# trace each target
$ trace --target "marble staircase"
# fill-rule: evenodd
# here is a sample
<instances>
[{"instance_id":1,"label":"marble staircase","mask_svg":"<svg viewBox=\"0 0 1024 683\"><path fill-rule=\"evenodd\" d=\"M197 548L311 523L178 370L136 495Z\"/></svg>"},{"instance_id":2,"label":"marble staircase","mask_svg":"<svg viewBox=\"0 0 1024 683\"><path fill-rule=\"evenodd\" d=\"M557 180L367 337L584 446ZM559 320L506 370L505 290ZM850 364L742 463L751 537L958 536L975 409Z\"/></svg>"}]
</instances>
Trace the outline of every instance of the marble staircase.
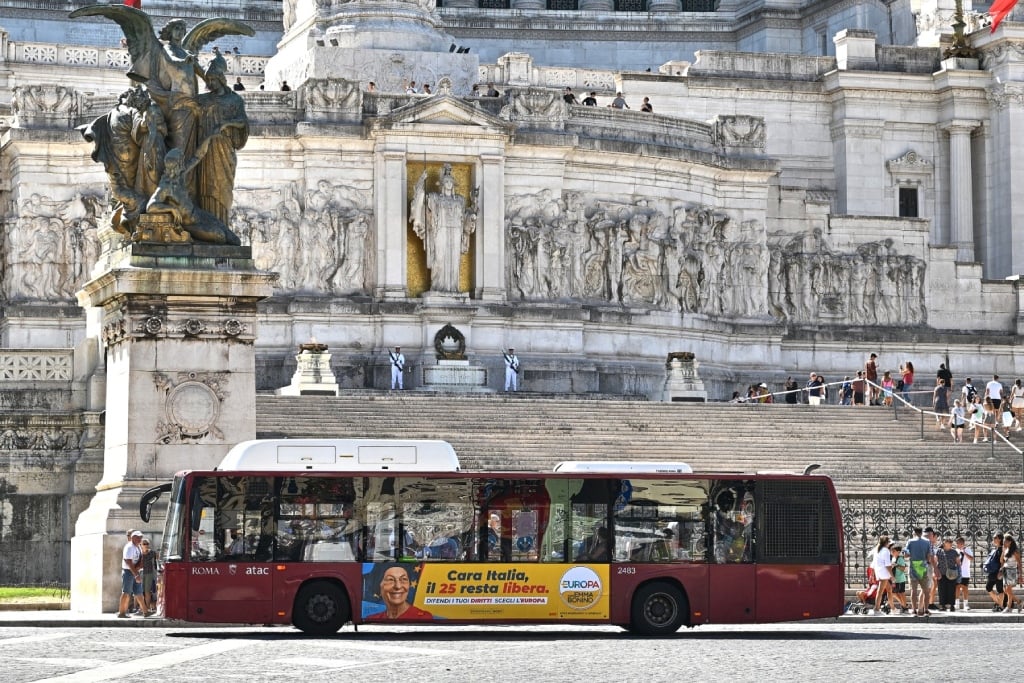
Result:
<instances>
[{"instance_id":1,"label":"marble staircase","mask_svg":"<svg viewBox=\"0 0 1024 683\"><path fill-rule=\"evenodd\" d=\"M947 431L938 431L932 417L926 417L923 440L919 414L903 409L895 420L892 408L795 405L657 403L618 397L515 394L461 396L368 390L347 392L339 397L282 397L260 394L257 398L257 426L259 438L302 437L440 438L451 442L466 470L548 470L560 460L683 460L699 472L802 471L810 462L822 465L818 472L832 477L842 495L870 495L896 492L954 494L1020 493L1022 486L1022 457L1003 443L953 445ZM1024 443L1024 438L1013 433L1013 442Z\"/></svg>"}]
</instances>

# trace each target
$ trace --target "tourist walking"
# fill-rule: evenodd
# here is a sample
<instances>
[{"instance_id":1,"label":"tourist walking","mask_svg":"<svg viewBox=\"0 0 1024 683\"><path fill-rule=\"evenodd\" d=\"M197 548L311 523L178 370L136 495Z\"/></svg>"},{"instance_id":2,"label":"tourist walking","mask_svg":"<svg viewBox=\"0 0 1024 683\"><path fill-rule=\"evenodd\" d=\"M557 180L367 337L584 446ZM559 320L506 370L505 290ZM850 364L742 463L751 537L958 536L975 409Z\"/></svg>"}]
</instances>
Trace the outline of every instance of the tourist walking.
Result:
<instances>
[{"instance_id":1,"label":"tourist walking","mask_svg":"<svg viewBox=\"0 0 1024 683\"><path fill-rule=\"evenodd\" d=\"M948 401L949 389L941 378L937 378L935 387L933 391L932 404L937 424L937 428L941 431L945 426L944 420L950 410Z\"/></svg>"},{"instance_id":2,"label":"tourist walking","mask_svg":"<svg viewBox=\"0 0 1024 683\"><path fill-rule=\"evenodd\" d=\"M875 405L879 404L878 372L877 359L877 354L871 353L868 360L866 361L864 370L865 378L870 384L870 393L869 400L870 404Z\"/></svg>"},{"instance_id":3,"label":"tourist walking","mask_svg":"<svg viewBox=\"0 0 1024 683\"><path fill-rule=\"evenodd\" d=\"M960 399L955 399L953 407L950 412L950 433L955 443L963 443L963 434L966 422L966 411Z\"/></svg>"},{"instance_id":4,"label":"tourist walking","mask_svg":"<svg viewBox=\"0 0 1024 683\"><path fill-rule=\"evenodd\" d=\"M876 548L873 565L878 586L873 614L877 614L881 611L881 607L884 600L888 599L890 610L892 606L892 571L894 562L890 549L890 538L886 535L882 535Z\"/></svg>"},{"instance_id":5,"label":"tourist walking","mask_svg":"<svg viewBox=\"0 0 1024 683\"><path fill-rule=\"evenodd\" d=\"M865 397L867 386L868 386L865 380L863 371L858 371L856 377L851 384L852 394L852 401L853 405L865 406Z\"/></svg>"},{"instance_id":6,"label":"tourist walking","mask_svg":"<svg viewBox=\"0 0 1024 683\"><path fill-rule=\"evenodd\" d=\"M902 397L907 403L912 404L912 398L911 394L914 381L914 368L912 362L908 361L901 367L901 379L902 385L900 389Z\"/></svg>"},{"instance_id":7,"label":"tourist walking","mask_svg":"<svg viewBox=\"0 0 1024 683\"><path fill-rule=\"evenodd\" d=\"M885 371L881 383L883 395L883 402L885 406L890 407L892 406L892 398L895 384L890 371ZM872 389L877 391L877 388Z\"/></svg>"},{"instance_id":8,"label":"tourist walking","mask_svg":"<svg viewBox=\"0 0 1024 683\"><path fill-rule=\"evenodd\" d=\"M1003 537L1002 552L1002 568L1003 590L1006 597L1004 612L1011 612L1015 606L1019 614L1022 610L1021 602L1015 597L1014 590L1021 581L1020 571L1021 561L1021 554L1017 543L1010 534L1006 533Z\"/></svg>"},{"instance_id":9,"label":"tourist walking","mask_svg":"<svg viewBox=\"0 0 1024 683\"><path fill-rule=\"evenodd\" d=\"M960 579L956 589L957 607L966 611L970 610L969 597L969 588L974 554L972 549L966 546L966 539L962 536L958 536L955 541L956 549L958 553L960 564Z\"/></svg>"},{"instance_id":10,"label":"tourist walking","mask_svg":"<svg viewBox=\"0 0 1024 683\"><path fill-rule=\"evenodd\" d=\"M799 401L799 392L798 394L799 387L797 381L790 376L788 376L784 385L785 395L785 401L787 404L796 405Z\"/></svg>"},{"instance_id":11,"label":"tourist walking","mask_svg":"<svg viewBox=\"0 0 1024 683\"><path fill-rule=\"evenodd\" d=\"M1011 389L1010 398L1010 404L1011 410L1014 415L1016 427L1016 431L1021 431L1024 420L1024 386L1022 386L1022 381L1018 377Z\"/></svg>"},{"instance_id":12,"label":"tourist walking","mask_svg":"<svg viewBox=\"0 0 1024 683\"><path fill-rule=\"evenodd\" d=\"M142 531L132 530L128 541L123 548L122 552L121 575L121 589L122 587L117 618L127 618L129 608L133 599L137 602L141 614L145 616L145 611L141 596L142 583L141 568L141 553L140 546L143 535Z\"/></svg>"},{"instance_id":13,"label":"tourist walking","mask_svg":"<svg viewBox=\"0 0 1024 683\"><path fill-rule=\"evenodd\" d=\"M1001 612L1005 604L1005 596L1003 588L1002 568L1002 555L1003 533L997 533L993 535L990 550L983 567L987 577L985 590L993 602L993 611Z\"/></svg>"},{"instance_id":14,"label":"tourist walking","mask_svg":"<svg viewBox=\"0 0 1024 683\"><path fill-rule=\"evenodd\" d=\"M960 577L961 570L958 555L950 538L944 538L940 548L936 553L936 575L938 582L938 603L940 611L954 611L956 590Z\"/></svg>"},{"instance_id":15,"label":"tourist walking","mask_svg":"<svg viewBox=\"0 0 1024 683\"><path fill-rule=\"evenodd\" d=\"M908 562L902 546L898 544L892 544L890 550L894 559L893 568L893 587L892 594L895 602L899 602L901 614L906 614L909 610L906 595L907 576ZM896 605L892 603L892 609L895 610Z\"/></svg>"},{"instance_id":16,"label":"tourist walking","mask_svg":"<svg viewBox=\"0 0 1024 683\"><path fill-rule=\"evenodd\" d=\"M932 570L935 560L932 554L930 543L922 537L922 529L914 526L912 539L906 544L906 552L909 563L909 576L911 588L911 604L915 616L927 616Z\"/></svg>"},{"instance_id":17,"label":"tourist walking","mask_svg":"<svg viewBox=\"0 0 1024 683\"><path fill-rule=\"evenodd\" d=\"M821 405L823 398L823 382L819 374L811 373L806 387L809 405Z\"/></svg>"}]
</instances>

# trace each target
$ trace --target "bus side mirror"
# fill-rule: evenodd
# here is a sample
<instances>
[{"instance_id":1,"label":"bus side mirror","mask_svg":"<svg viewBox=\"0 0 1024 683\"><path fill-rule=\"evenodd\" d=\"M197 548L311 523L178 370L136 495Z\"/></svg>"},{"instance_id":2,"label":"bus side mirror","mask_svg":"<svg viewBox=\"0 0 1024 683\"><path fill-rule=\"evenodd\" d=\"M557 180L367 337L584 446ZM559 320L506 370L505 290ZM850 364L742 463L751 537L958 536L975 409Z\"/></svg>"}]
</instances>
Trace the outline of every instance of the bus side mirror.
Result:
<instances>
[{"instance_id":1,"label":"bus side mirror","mask_svg":"<svg viewBox=\"0 0 1024 683\"><path fill-rule=\"evenodd\" d=\"M148 523L151 517L152 508L162 493L171 491L172 484L168 482L152 488L148 490L141 496L140 501L139 514L143 522Z\"/></svg>"}]
</instances>

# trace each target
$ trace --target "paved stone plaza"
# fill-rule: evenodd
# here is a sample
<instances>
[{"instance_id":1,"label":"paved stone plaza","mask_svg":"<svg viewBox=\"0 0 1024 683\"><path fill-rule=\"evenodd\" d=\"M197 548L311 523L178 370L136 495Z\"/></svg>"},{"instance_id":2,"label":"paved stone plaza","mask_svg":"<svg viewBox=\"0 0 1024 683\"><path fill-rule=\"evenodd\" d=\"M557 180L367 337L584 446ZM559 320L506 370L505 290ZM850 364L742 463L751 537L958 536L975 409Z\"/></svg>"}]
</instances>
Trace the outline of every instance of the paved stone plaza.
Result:
<instances>
[{"instance_id":1,"label":"paved stone plaza","mask_svg":"<svg viewBox=\"0 0 1024 683\"><path fill-rule=\"evenodd\" d=\"M363 628L356 635L349 626L335 637L314 640L287 628L48 628L20 627L0 628L0 664L9 683L37 681L123 681L145 679L168 681L279 681L300 680L308 683L349 679L392 681L568 681L662 681L726 679L730 681L795 680L809 681L893 678L908 682L952 676L960 680L987 680L1016 670L1024 661L1024 655L1010 644L1019 641L1024 625L1015 618L1005 621L979 617L974 620L933 618L925 623L902 619L858 620L848 618L829 623L707 627L684 631L668 639L639 639L613 627L455 627L447 629Z\"/></svg>"}]
</instances>

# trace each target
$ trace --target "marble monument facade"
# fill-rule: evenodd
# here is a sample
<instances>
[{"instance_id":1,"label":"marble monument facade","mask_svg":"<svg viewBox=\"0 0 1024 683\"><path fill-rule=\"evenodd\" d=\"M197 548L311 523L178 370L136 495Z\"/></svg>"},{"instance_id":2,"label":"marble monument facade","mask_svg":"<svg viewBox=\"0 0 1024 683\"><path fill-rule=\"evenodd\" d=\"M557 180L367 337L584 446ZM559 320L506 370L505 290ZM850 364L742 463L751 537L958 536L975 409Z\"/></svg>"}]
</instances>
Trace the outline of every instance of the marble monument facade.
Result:
<instances>
[{"instance_id":1,"label":"marble monument facade","mask_svg":"<svg viewBox=\"0 0 1024 683\"><path fill-rule=\"evenodd\" d=\"M251 250L256 268L281 274L270 298L252 306L260 334L251 340L257 389L283 388L296 371L295 348L313 338L327 345L340 389L387 386L387 347L401 345L410 365L423 368L438 330L450 323L466 336L467 358L498 388L502 348L515 347L525 366L524 390L634 392L661 399L668 353L694 352L709 400L727 398L736 384L812 371L841 376L875 350L894 368L905 358L928 370L950 356L960 372L1020 374L1024 361L1016 350L1024 322L1019 273L1024 271L1024 198L1012 187L1022 161L1015 142L1024 130L1024 25L1011 21L970 35L978 60L943 60L945 1L896 13L892 34L873 6L858 16L855 2L820 3L777 34L753 27L741 41L712 21L712 34L731 36L650 48L651 72L631 59L616 67L614 49L587 64L557 61L568 35L551 30L560 14L534 8L537 29L511 46L518 17L494 30L493 48L448 52L471 39L477 8L413 3L301 2L286 21L280 3L254 2L256 36L221 45L227 83L242 80L249 139L238 154L229 226ZM74 299L110 247L108 181L75 128L110 110L126 87L128 56L108 27L71 32L51 12L30 28L25 14L14 11L0 34L0 308L0 368L17 367L11 390L0 394L0 451L29 473L53 472L51 489L70 491L62 525L74 520L100 476L95 427L104 408L109 347ZM416 185L425 172L424 195L442 194L445 165L474 225L449 244L448 264L459 263L439 288L423 237L416 231ZM721 3L714 16L733 31L750 25L738 3ZM646 19L624 19L615 39L639 48ZM359 44L334 17L372 27L375 38ZM565 87L596 95L599 106L570 105L561 97ZM612 14L603 6L577 9L574 23ZM71 362L72 368L34 379L32 367ZM395 30L417 38L400 47L383 40ZM688 12L666 11L663 23L696 21ZM404 92L409 80L432 85L432 94ZM631 109L606 107L620 91ZM638 111L644 96L653 102L653 113ZM28 457L44 451L56 467ZM491 82L501 95L485 96Z\"/></svg>"}]
</instances>

